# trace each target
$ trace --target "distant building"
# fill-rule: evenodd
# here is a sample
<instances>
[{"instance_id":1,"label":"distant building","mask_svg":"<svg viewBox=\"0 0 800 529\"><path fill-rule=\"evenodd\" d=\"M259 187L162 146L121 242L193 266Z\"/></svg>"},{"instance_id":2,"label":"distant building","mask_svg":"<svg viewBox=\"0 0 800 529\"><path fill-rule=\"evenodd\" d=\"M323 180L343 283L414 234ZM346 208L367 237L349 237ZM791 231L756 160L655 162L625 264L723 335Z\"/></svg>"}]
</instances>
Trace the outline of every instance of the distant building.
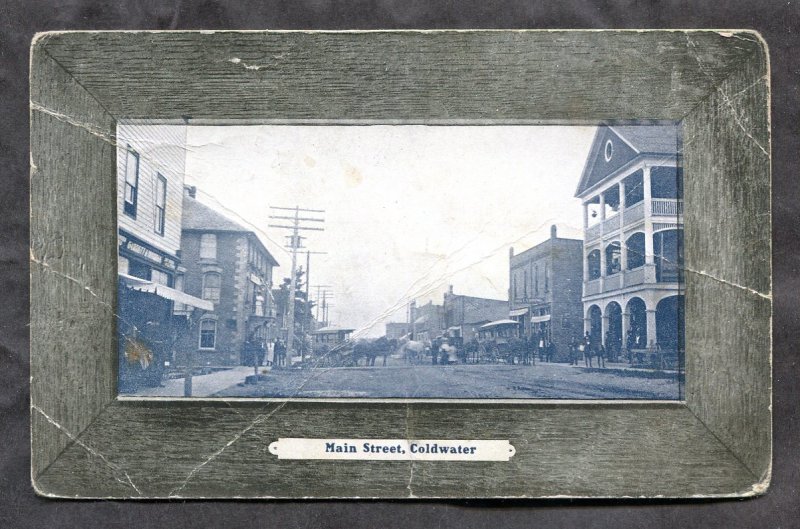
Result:
<instances>
[{"instance_id":1,"label":"distant building","mask_svg":"<svg viewBox=\"0 0 800 529\"><path fill-rule=\"evenodd\" d=\"M315 350L319 347L325 346L329 349L348 340L355 329L349 329L332 326L327 327L324 327L311 332L312 337Z\"/></svg>"},{"instance_id":2,"label":"distant building","mask_svg":"<svg viewBox=\"0 0 800 529\"><path fill-rule=\"evenodd\" d=\"M527 250L515 255L512 248L510 252L510 311L507 316L517 321L520 335L535 338L536 342L542 341L555 346L555 359L567 360L569 343L574 339L579 340L582 335L582 306L581 299L583 275L582 271L583 241L575 239L559 238L555 226L551 226L551 238Z\"/></svg>"},{"instance_id":3,"label":"distant building","mask_svg":"<svg viewBox=\"0 0 800 529\"><path fill-rule=\"evenodd\" d=\"M117 130L117 175L118 263L119 285L118 297L119 389L122 393L132 391L143 385L154 386L160 384L165 367L171 362L174 343L173 305L175 301L203 310L214 309L210 303L185 294L174 288L181 264L180 251L183 177L185 170L185 127L177 126L145 124L121 121Z\"/></svg>"},{"instance_id":4,"label":"distant building","mask_svg":"<svg viewBox=\"0 0 800 529\"><path fill-rule=\"evenodd\" d=\"M444 295L443 306L444 319L443 326L449 335L456 338L460 338L463 343L473 339L481 325L508 317L509 308L508 301L455 294L452 285Z\"/></svg>"},{"instance_id":5,"label":"distant building","mask_svg":"<svg viewBox=\"0 0 800 529\"><path fill-rule=\"evenodd\" d=\"M408 323L400 322L386 322L386 331L385 335L387 339L392 340L396 340L401 338L407 334L409 327Z\"/></svg>"},{"instance_id":6,"label":"distant building","mask_svg":"<svg viewBox=\"0 0 800 529\"><path fill-rule=\"evenodd\" d=\"M410 322L412 339L419 341L430 341L444 333L444 311L442 305L436 305L431 301L424 305L419 306L412 300L410 308Z\"/></svg>"},{"instance_id":7,"label":"distant building","mask_svg":"<svg viewBox=\"0 0 800 529\"><path fill-rule=\"evenodd\" d=\"M254 232L197 200L195 187L186 187L183 199L183 215L181 245L182 262L185 272L177 277L178 287L187 293L214 303L214 312L200 315L182 338L181 351L185 354L176 361L183 363L189 361L185 353L192 353L191 361L196 366L222 366L253 363L253 354L264 355L267 341L274 338L274 304L271 294L273 267L279 265ZM176 307L176 314L192 315L183 312L181 307Z\"/></svg>"},{"instance_id":8,"label":"distant building","mask_svg":"<svg viewBox=\"0 0 800 529\"><path fill-rule=\"evenodd\" d=\"M644 348L657 343L670 351L683 346L683 305L682 282L683 250L683 181L679 158L680 140L678 127L671 125L653 126L603 126L598 128L576 193L583 203L584 231L584 253L583 304L585 329L597 343L601 340L613 349Z\"/></svg>"}]
</instances>

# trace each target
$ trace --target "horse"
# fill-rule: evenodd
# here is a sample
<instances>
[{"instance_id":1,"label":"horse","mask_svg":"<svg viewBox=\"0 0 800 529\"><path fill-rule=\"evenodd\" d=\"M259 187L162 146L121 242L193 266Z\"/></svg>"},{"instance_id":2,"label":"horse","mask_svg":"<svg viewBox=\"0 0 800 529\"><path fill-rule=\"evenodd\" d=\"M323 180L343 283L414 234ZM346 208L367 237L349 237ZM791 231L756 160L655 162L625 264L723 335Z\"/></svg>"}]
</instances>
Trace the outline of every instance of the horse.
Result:
<instances>
[{"instance_id":1,"label":"horse","mask_svg":"<svg viewBox=\"0 0 800 529\"><path fill-rule=\"evenodd\" d=\"M400 345L397 352L402 352L404 360L407 364L414 364L418 363L425 350L426 346L425 342L411 340L407 338L400 339Z\"/></svg>"}]
</instances>

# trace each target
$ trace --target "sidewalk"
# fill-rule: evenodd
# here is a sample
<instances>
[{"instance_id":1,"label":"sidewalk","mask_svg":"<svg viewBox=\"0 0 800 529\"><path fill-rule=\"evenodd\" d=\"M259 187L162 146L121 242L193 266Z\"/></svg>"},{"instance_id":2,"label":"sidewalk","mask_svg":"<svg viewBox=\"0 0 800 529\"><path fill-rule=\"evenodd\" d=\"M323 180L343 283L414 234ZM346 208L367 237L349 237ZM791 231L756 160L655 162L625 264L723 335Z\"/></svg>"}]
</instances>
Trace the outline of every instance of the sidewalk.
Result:
<instances>
[{"instance_id":1,"label":"sidewalk","mask_svg":"<svg viewBox=\"0 0 800 529\"><path fill-rule=\"evenodd\" d=\"M253 366L237 366L205 375L193 376L192 381L192 397L207 397L217 392L239 383L243 383L246 376L253 374ZM122 396L157 397L184 397L184 378L164 380L161 387L142 388L134 393L126 394ZM265 368L261 367L259 371Z\"/></svg>"}]
</instances>

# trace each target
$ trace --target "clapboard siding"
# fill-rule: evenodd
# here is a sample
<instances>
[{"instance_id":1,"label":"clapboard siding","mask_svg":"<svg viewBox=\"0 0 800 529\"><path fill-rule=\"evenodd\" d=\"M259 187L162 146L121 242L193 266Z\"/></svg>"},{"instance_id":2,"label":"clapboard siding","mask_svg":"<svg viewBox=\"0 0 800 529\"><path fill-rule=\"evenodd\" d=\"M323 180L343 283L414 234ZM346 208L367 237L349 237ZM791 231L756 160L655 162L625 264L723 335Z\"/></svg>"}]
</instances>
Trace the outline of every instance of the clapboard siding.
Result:
<instances>
[{"instance_id":1,"label":"clapboard siding","mask_svg":"<svg viewBox=\"0 0 800 529\"><path fill-rule=\"evenodd\" d=\"M123 121L117 125L117 168L119 179L117 194L117 206L119 227L160 249L174 255L180 248L182 199L185 170L186 146L186 127L181 125L134 123ZM137 201L137 213L135 219L123 212L124 202L126 151L129 147L139 154L139 187ZM156 181L158 172L167 179L167 194L165 228L163 237L155 231L155 219Z\"/></svg>"}]
</instances>

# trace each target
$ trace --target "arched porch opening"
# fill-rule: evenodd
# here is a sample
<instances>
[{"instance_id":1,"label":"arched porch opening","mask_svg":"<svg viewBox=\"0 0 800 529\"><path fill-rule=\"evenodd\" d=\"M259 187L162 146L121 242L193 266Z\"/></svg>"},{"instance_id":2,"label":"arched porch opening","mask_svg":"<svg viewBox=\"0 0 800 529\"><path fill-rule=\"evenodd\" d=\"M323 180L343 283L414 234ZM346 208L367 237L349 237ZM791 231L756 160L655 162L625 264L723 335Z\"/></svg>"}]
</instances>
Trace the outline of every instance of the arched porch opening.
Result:
<instances>
[{"instance_id":1,"label":"arched porch opening","mask_svg":"<svg viewBox=\"0 0 800 529\"><path fill-rule=\"evenodd\" d=\"M682 281L683 251L683 229L669 229L653 233L653 247L655 256L656 274L656 280L659 282L677 282Z\"/></svg>"},{"instance_id":2,"label":"arched porch opening","mask_svg":"<svg viewBox=\"0 0 800 529\"><path fill-rule=\"evenodd\" d=\"M684 295L675 295L663 299L657 304L656 311L656 332L657 342L663 350L673 352L684 348Z\"/></svg>"},{"instance_id":3,"label":"arched porch opening","mask_svg":"<svg viewBox=\"0 0 800 529\"><path fill-rule=\"evenodd\" d=\"M647 315L645 302L641 298L635 297L627 303L627 311L630 316L630 323L628 333L626 337L626 345L628 349L643 349L647 347Z\"/></svg>"},{"instance_id":4,"label":"arched porch opening","mask_svg":"<svg viewBox=\"0 0 800 529\"><path fill-rule=\"evenodd\" d=\"M589 325L590 343L595 346L600 344L602 340L602 312L599 306L593 305L588 308L587 317L589 321Z\"/></svg>"},{"instance_id":5,"label":"arched porch opening","mask_svg":"<svg viewBox=\"0 0 800 529\"><path fill-rule=\"evenodd\" d=\"M616 302L611 301L606 307L605 314L608 319L608 325L604 339L604 344L609 360L615 361L619 355L622 347L622 307Z\"/></svg>"}]
</instances>

